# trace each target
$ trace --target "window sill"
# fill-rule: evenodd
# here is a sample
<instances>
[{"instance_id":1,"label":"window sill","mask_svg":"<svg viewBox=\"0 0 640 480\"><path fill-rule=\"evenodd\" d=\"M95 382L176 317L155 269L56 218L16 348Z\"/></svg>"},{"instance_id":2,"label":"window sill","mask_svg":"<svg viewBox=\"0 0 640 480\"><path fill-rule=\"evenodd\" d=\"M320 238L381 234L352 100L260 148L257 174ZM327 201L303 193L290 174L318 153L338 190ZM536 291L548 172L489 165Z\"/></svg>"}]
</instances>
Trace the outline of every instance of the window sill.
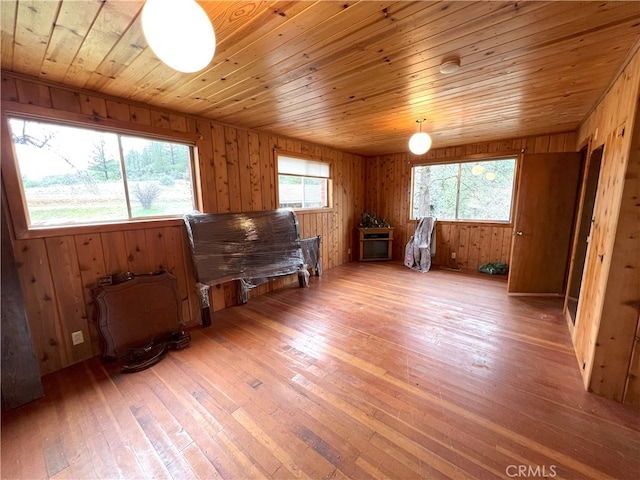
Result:
<instances>
[{"instance_id":1,"label":"window sill","mask_svg":"<svg viewBox=\"0 0 640 480\"><path fill-rule=\"evenodd\" d=\"M293 210L298 216L301 215L309 214L326 213L331 213L335 210L331 207L325 207L327 208L305 209L290 209Z\"/></svg>"},{"instance_id":2,"label":"window sill","mask_svg":"<svg viewBox=\"0 0 640 480\"><path fill-rule=\"evenodd\" d=\"M185 221L180 217L171 218L140 220L126 222L89 224L62 226L40 227L34 227L22 232L16 232L16 239L21 240L44 238L72 235L83 235L119 231L137 230L142 229L172 227L183 225Z\"/></svg>"},{"instance_id":3,"label":"window sill","mask_svg":"<svg viewBox=\"0 0 640 480\"><path fill-rule=\"evenodd\" d=\"M439 224L465 226L473 226L496 227L511 227L513 226L512 222L488 221L478 220L474 221L470 220L436 220L436 223ZM418 222L418 219L411 219L410 222Z\"/></svg>"}]
</instances>

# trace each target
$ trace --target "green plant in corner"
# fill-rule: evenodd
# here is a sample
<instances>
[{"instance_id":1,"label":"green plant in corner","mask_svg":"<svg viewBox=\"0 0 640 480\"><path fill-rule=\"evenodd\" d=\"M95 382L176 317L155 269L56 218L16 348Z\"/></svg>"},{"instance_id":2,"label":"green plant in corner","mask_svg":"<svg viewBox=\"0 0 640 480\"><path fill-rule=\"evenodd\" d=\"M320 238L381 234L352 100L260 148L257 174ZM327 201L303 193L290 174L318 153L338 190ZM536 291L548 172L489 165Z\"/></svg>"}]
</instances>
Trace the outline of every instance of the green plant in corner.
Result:
<instances>
[{"instance_id":1,"label":"green plant in corner","mask_svg":"<svg viewBox=\"0 0 640 480\"><path fill-rule=\"evenodd\" d=\"M375 212L371 214L366 211L364 211L361 218L360 225L358 225L362 228L390 228L391 226L388 221L384 218L378 217L376 216Z\"/></svg>"}]
</instances>

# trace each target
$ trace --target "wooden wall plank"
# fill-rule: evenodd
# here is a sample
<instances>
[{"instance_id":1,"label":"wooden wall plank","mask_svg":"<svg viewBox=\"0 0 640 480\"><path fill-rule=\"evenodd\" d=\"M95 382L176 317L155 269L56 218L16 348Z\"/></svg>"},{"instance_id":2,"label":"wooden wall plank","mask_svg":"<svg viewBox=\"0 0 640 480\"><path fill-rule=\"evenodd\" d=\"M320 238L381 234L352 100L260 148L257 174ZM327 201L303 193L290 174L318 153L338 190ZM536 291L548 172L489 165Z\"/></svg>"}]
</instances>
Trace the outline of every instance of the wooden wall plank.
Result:
<instances>
[{"instance_id":1,"label":"wooden wall plank","mask_svg":"<svg viewBox=\"0 0 640 480\"><path fill-rule=\"evenodd\" d=\"M225 127L217 125L212 125L213 133L214 156L215 172L215 185L218 210L210 213L222 213L231 212L230 205L230 198L228 176L226 147L225 140Z\"/></svg>"},{"instance_id":2,"label":"wooden wall plank","mask_svg":"<svg viewBox=\"0 0 640 480\"><path fill-rule=\"evenodd\" d=\"M275 202L275 193L276 189L274 184L275 178L274 159L273 149L269 139L269 135L263 133L259 133L260 152L260 178L259 182L261 186L262 203L264 210L272 210L278 207Z\"/></svg>"},{"instance_id":3,"label":"wooden wall plank","mask_svg":"<svg viewBox=\"0 0 640 480\"><path fill-rule=\"evenodd\" d=\"M324 257L322 261L323 268L329 269L336 265L338 261L337 257L339 256L337 233L335 227L335 215L328 213L326 216L326 228L322 233L323 250L322 250ZM344 256L348 261L352 260L348 251L350 247L350 240L345 245L343 241L345 251Z\"/></svg>"},{"instance_id":4,"label":"wooden wall plank","mask_svg":"<svg viewBox=\"0 0 640 480\"><path fill-rule=\"evenodd\" d=\"M322 225L320 229L319 233L322 237L320 247L321 245L321 265L323 270L331 268L328 263L330 257L329 242L332 241L331 237L326 234L329 232L329 220L330 214L326 212L322 214Z\"/></svg>"},{"instance_id":5,"label":"wooden wall plank","mask_svg":"<svg viewBox=\"0 0 640 480\"><path fill-rule=\"evenodd\" d=\"M480 233L479 264L481 265L491 261L491 248L492 234L491 227L480 226Z\"/></svg>"},{"instance_id":6,"label":"wooden wall plank","mask_svg":"<svg viewBox=\"0 0 640 480\"><path fill-rule=\"evenodd\" d=\"M168 129L172 129L171 125L172 121L171 114L163 111L151 110L151 117L152 125L159 128ZM176 121L176 125L184 124L184 116L182 121ZM176 116L175 119L180 118Z\"/></svg>"},{"instance_id":7,"label":"wooden wall plank","mask_svg":"<svg viewBox=\"0 0 640 480\"><path fill-rule=\"evenodd\" d=\"M236 156L237 154L237 168L239 179L240 211L253 211L253 191L251 183L252 179L251 172L251 164L249 148L249 139L247 131L234 129L236 133L237 139Z\"/></svg>"},{"instance_id":8,"label":"wooden wall plank","mask_svg":"<svg viewBox=\"0 0 640 480\"><path fill-rule=\"evenodd\" d=\"M174 275L177 281L179 295L182 301L188 300L188 278L183 253L183 247L182 228L178 227L167 227L163 229L162 234L166 259L165 270Z\"/></svg>"},{"instance_id":9,"label":"wooden wall plank","mask_svg":"<svg viewBox=\"0 0 640 480\"><path fill-rule=\"evenodd\" d=\"M0 91L0 99L15 102L19 101L18 100L18 92L16 84L16 80L12 77L2 76L2 81ZM1 49L4 51L4 48Z\"/></svg>"},{"instance_id":10,"label":"wooden wall plank","mask_svg":"<svg viewBox=\"0 0 640 480\"><path fill-rule=\"evenodd\" d=\"M500 257L500 261L504 263L509 263L511 244L513 238L512 235L512 229L509 227L503 229L503 239L501 253Z\"/></svg>"},{"instance_id":11,"label":"wooden wall plank","mask_svg":"<svg viewBox=\"0 0 640 480\"><path fill-rule=\"evenodd\" d=\"M144 229L145 238L145 242L147 250L145 256L149 265L151 265L151 269L148 271L149 273L161 270L167 270L167 261L166 248L164 238L164 228Z\"/></svg>"},{"instance_id":12,"label":"wooden wall plank","mask_svg":"<svg viewBox=\"0 0 640 480\"><path fill-rule=\"evenodd\" d=\"M201 324L202 320L201 311L202 303L199 285L196 281L195 268L186 229L181 227L176 230L180 233L182 240L182 256L185 267L185 272L189 297L188 306L183 304L183 313L185 320L189 319L191 324Z\"/></svg>"},{"instance_id":13,"label":"wooden wall plank","mask_svg":"<svg viewBox=\"0 0 640 480\"><path fill-rule=\"evenodd\" d=\"M451 234L452 224L441 224L440 229L438 233L438 252L440 264L444 266L450 266L450 261L451 259L450 254Z\"/></svg>"},{"instance_id":14,"label":"wooden wall plank","mask_svg":"<svg viewBox=\"0 0 640 480\"><path fill-rule=\"evenodd\" d=\"M230 127L225 127L224 130L227 174L229 193L229 207L231 212L241 212L243 209L241 183L241 174L239 162L237 130Z\"/></svg>"},{"instance_id":15,"label":"wooden wall plank","mask_svg":"<svg viewBox=\"0 0 640 480\"><path fill-rule=\"evenodd\" d=\"M101 352L101 348L98 330L94 321L95 317L94 313L93 297L92 290L98 287L98 280L107 274L105 266L102 241L100 234L92 234L88 235L79 235L75 236L75 246L77 254L81 281L83 286L83 295L85 307L87 314L88 329L90 336L88 340L91 344L93 355L97 355Z\"/></svg>"},{"instance_id":16,"label":"wooden wall plank","mask_svg":"<svg viewBox=\"0 0 640 480\"><path fill-rule=\"evenodd\" d=\"M87 115L94 117L107 118L107 110L106 103L105 99L91 95L84 94L80 94L80 104L81 112Z\"/></svg>"},{"instance_id":17,"label":"wooden wall plank","mask_svg":"<svg viewBox=\"0 0 640 480\"><path fill-rule=\"evenodd\" d=\"M327 157L336 168L332 174L334 176L333 201L334 201L333 208L336 213L336 216L334 225L337 230L333 238L336 243L335 252L336 250L336 263L339 264L343 262L345 247L345 238L352 238L352 234L354 226L349 223L348 214L345 214L345 210L350 203L345 190L339 187L347 184L349 180L348 176L348 168L345 162L341 161L343 157L339 152L327 152Z\"/></svg>"},{"instance_id":18,"label":"wooden wall plank","mask_svg":"<svg viewBox=\"0 0 640 480\"><path fill-rule=\"evenodd\" d=\"M147 256L146 235L144 230L129 230L124 232L124 237L127 256L127 263L128 267L126 271L136 274L142 274L154 271L154 264L153 260Z\"/></svg>"},{"instance_id":19,"label":"wooden wall plank","mask_svg":"<svg viewBox=\"0 0 640 480\"><path fill-rule=\"evenodd\" d=\"M16 80L16 85L18 93L18 98L21 103L35 105L43 107L51 108L52 106L50 89L42 84L21 79Z\"/></svg>"},{"instance_id":20,"label":"wooden wall plank","mask_svg":"<svg viewBox=\"0 0 640 480\"><path fill-rule=\"evenodd\" d=\"M542 153L549 152L549 144L550 140L549 136L544 135L546 136L542 136L536 137L534 145L534 149L532 153Z\"/></svg>"},{"instance_id":21,"label":"wooden wall plank","mask_svg":"<svg viewBox=\"0 0 640 480\"><path fill-rule=\"evenodd\" d=\"M129 271L129 267L126 248L125 240L123 231L117 231L115 232L105 232L101 234L105 267L106 274L110 275Z\"/></svg>"},{"instance_id":22,"label":"wooden wall plank","mask_svg":"<svg viewBox=\"0 0 640 480\"><path fill-rule=\"evenodd\" d=\"M57 282L53 284L55 299L60 319L60 326L59 339L61 348L65 349L69 363L74 363L90 357L93 353L90 340L91 336L88 328L86 308L83 295L83 288L74 236L48 237L45 241L51 270L60 278L65 278L65 283ZM82 331L85 342L77 345L72 345L71 333L77 331Z\"/></svg>"},{"instance_id":23,"label":"wooden wall plank","mask_svg":"<svg viewBox=\"0 0 640 480\"><path fill-rule=\"evenodd\" d=\"M25 306L41 375L55 371L70 364L67 353L62 344L60 319L55 301L54 284L44 239L16 241L14 253L16 258L22 291L25 298Z\"/></svg>"},{"instance_id":24,"label":"wooden wall plank","mask_svg":"<svg viewBox=\"0 0 640 480\"><path fill-rule=\"evenodd\" d=\"M504 229L500 227L492 227L491 232L491 256L492 262L498 262L501 260Z\"/></svg>"},{"instance_id":25,"label":"wooden wall plank","mask_svg":"<svg viewBox=\"0 0 640 480\"><path fill-rule=\"evenodd\" d=\"M53 108L70 112L82 113L81 101L78 93L64 89L50 88L51 99Z\"/></svg>"},{"instance_id":26,"label":"wooden wall plank","mask_svg":"<svg viewBox=\"0 0 640 480\"><path fill-rule=\"evenodd\" d=\"M142 125L152 126L151 110L147 108L142 107L138 105L130 105L130 114L131 122Z\"/></svg>"},{"instance_id":27,"label":"wooden wall plank","mask_svg":"<svg viewBox=\"0 0 640 480\"><path fill-rule=\"evenodd\" d=\"M171 130L179 132L188 132L187 120L184 115L178 115L169 113L169 126Z\"/></svg>"},{"instance_id":28,"label":"wooden wall plank","mask_svg":"<svg viewBox=\"0 0 640 480\"><path fill-rule=\"evenodd\" d=\"M198 157L200 177L200 186L202 194L203 208L204 212L209 213L218 213L218 197L216 193L216 182L217 166L215 162L214 149L214 144L212 136L212 128L210 122L202 120L197 120L197 132L201 140L197 143L198 147Z\"/></svg>"},{"instance_id":29,"label":"wooden wall plank","mask_svg":"<svg viewBox=\"0 0 640 480\"><path fill-rule=\"evenodd\" d=\"M455 262L459 267L464 268L469 268L470 239L470 227L463 225L459 227L458 235L459 233L458 247L456 253L457 257Z\"/></svg>"},{"instance_id":30,"label":"wooden wall plank","mask_svg":"<svg viewBox=\"0 0 640 480\"><path fill-rule=\"evenodd\" d=\"M129 104L121 101L106 100L107 110L108 119L109 118L126 122L130 122L130 113Z\"/></svg>"},{"instance_id":31,"label":"wooden wall plank","mask_svg":"<svg viewBox=\"0 0 640 480\"><path fill-rule=\"evenodd\" d=\"M479 259L480 255L480 229L478 226L470 228L469 243L469 255L467 261L467 268L473 269L477 269L480 265Z\"/></svg>"},{"instance_id":32,"label":"wooden wall plank","mask_svg":"<svg viewBox=\"0 0 640 480\"><path fill-rule=\"evenodd\" d=\"M260 135L256 132L248 132L249 169L249 187L251 191L251 200L252 210L259 211L265 210L263 203L263 198L262 193L265 188L261 184L261 180L262 176L260 156L261 154Z\"/></svg>"}]
</instances>

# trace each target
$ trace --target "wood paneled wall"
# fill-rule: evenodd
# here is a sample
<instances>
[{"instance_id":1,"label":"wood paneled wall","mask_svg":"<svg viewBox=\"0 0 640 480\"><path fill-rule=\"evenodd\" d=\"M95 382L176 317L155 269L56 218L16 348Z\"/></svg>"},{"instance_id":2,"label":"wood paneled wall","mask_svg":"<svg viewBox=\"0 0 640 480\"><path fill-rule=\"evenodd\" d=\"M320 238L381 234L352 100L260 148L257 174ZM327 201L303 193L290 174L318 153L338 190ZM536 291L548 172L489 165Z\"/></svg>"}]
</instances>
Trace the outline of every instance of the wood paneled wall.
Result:
<instances>
[{"instance_id":1,"label":"wood paneled wall","mask_svg":"<svg viewBox=\"0 0 640 480\"><path fill-rule=\"evenodd\" d=\"M521 152L539 153L573 151L577 148L575 131L550 135L480 143L447 148L436 148L419 157L408 153L380 156L367 159L365 171L366 179L365 203L367 210L385 218L395 227L394 234L393 259L400 260L404 258L404 247L415 230L416 221L410 221L411 168L415 164L424 164L458 160L488 158L513 154L517 155ZM466 222L436 222L436 256L433 263L449 267L476 268L483 263L490 261L498 261L509 263L512 228L510 224L494 224ZM451 259L451 252L456 252L456 260Z\"/></svg>"},{"instance_id":2,"label":"wood paneled wall","mask_svg":"<svg viewBox=\"0 0 640 480\"><path fill-rule=\"evenodd\" d=\"M588 247L575 325L572 331L574 344L586 387L601 395L628 403L640 404L640 343L638 334L640 305L640 176L640 52L637 48L635 54L602 100L581 126L578 133L579 144L590 144L589 154L604 143L604 151L594 209L590 243Z\"/></svg>"},{"instance_id":3,"label":"wood paneled wall","mask_svg":"<svg viewBox=\"0 0 640 480\"><path fill-rule=\"evenodd\" d=\"M313 156L332 163L333 191L333 206L331 210L307 212L298 215L301 237L322 236L322 265L325 270L349 261L353 230L364 207L364 166L362 157L303 142L221 124L200 118L149 108L145 106L50 84L17 75L3 74L1 91L4 110L20 104L22 109L31 108L53 119L74 115L74 120L91 125L109 122L129 131L151 131L168 136L176 132L197 135L199 182L204 212L215 213L268 210L276 208L274 148ZM36 238L14 240L21 284L24 292L27 313L41 374L46 374L100 353L97 332L92 321L91 291L100 276L125 271L140 273L163 268L177 275L183 306L183 314L188 326L199 323L199 303L185 229L181 220L105 227L57 229L54 233ZM15 209L17 187L14 176L5 174L6 162L13 162L7 126L3 123L3 186L9 195L13 195ZM214 312L236 303L235 283L211 288L211 301ZM298 279L293 275L256 288L252 295L279 288ZM82 330L87 342L72 346L71 332Z\"/></svg>"},{"instance_id":4,"label":"wood paneled wall","mask_svg":"<svg viewBox=\"0 0 640 480\"><path fill-rule=\"evenodd\" d=\"M458 224L451 222L436 222L436 254L433 260L435 264L447 267L456 267L474 269L487 262L501 262L508 263L511 243L511 227L498 224ZM455 253L456 259L451 258L451 253Z\"/></svg>"}]
</instances>

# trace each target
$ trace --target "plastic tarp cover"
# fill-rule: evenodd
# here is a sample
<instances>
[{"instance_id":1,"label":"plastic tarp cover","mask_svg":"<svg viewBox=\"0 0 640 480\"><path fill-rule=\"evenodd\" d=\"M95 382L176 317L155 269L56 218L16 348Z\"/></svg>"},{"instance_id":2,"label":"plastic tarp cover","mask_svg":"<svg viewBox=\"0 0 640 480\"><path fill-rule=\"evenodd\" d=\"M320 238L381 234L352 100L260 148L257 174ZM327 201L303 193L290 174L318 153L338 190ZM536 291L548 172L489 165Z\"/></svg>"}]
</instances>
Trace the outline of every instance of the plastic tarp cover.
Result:
<instances>
[{"instance_id":1,"label":"plastic tarp cover","mask_svg":"<svg viewBox=\"0 0 640 480\"><path fill-rule=\"evenodd\" d=\"M229 281L259 279L291 274L301 271L304 262L300 242L297 216L291 210L274 210L269 211L222 214L191 214L184 217L198 281L205 284L214 285Z\"/></svg>"},{"instance_id":2,"label":"plastic tarp cover","mask_svg":"<svg viewBox=\"0 0 640 480\"><path fill-rule=\"evenodd\" d=\"M432 217L422 217L419 221L414 234L410 239L405 248L405 256L404 265L415 270L422 272L429 272L431 265L431 257L435 256L435 225L436 219Z\"/></svg>"},{"instance_id":3,"label":"plastic tarp cover","mask_svg":"<svg viewBox=\"0 0 640 480\"><path fill-rule=\"evenodd\" d=\"M321 235L301 240L301 246L304 260L306 267L314 269L316 276L320 276L322 272L320 254Z\"/></svg>"}]
</instances>

